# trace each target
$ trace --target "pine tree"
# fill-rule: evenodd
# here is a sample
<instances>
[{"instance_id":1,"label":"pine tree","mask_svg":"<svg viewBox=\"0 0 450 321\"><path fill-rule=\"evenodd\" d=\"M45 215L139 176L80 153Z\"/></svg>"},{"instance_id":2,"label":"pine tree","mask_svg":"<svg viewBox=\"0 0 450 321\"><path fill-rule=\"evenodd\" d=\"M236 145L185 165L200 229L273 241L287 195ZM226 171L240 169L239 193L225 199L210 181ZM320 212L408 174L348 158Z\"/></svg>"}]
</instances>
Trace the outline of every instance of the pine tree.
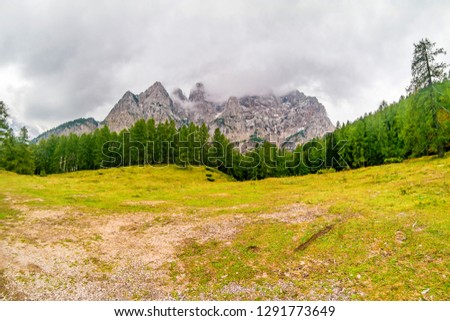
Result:
<instances>
[{"instance_id":1,"label":"pine tree","mask_svg":"<svg viewBox=\"0 0 450 321\"><path fill-rule=\"evenodd\" d=\"M148 136L147 125L144 119L140 119L130 129L131 141L131 145L132 150L130 150L131 156L131 163L134 165L145 165L147 162L147 149L146 145Z\"/></svg>"},{"instance_id":2,"label":"pine tree","mask_svg":"<svg viewBox=\"0 0 450 321\"><path fill-rule=\"evenodd\" d=\"M93 138L91 134L83 134L79 137L78 150L77 148L78 162L78 166L79 170L89 170L94 168L93 153Z\"/></svg>"},{"instance_id":3,"label":"pine tree","mask_svg":"<svg viewBox=\"0 0 450 321\"><path fill-rule=\"evenodd\" d=\"M109 126L104 125L101 129L96 129L93 134L93 138L94 142L93 141L94 150L93 148L94 164L94 168L97 169L102 168L104 167L103 160L105 160L105 155L103 154L104 150L104 145L111 140L111 133L108 127ZM126 149L125 145L124 147L124 151ZM125 155L124 158L125 160Z\"/></svg>"},{"instance_id":4,"label":"pine tree","mask_svg":"<svg viewBox=\"0 0 450 321\"><path fill-rule=\"evenodd\" d=\"M411 65L412 77L411 83L407 90L410 93L415 93L419 90L425 88L429 89L429 109L433 122L434 131L432 139L437 148L439 158L444 156L444 151L442 137L442 132L440 128L438 116L438 109L436 101L436 95L434 92L433 84L445 80L447 76L445 71L448 66L445 62L436 62L437 55L446 54L443 48L435 49L436 43L432 43L426 38L414 45L414 49L413 60Z\"/></svg>"},{"instance_id":5,"label":"pine tree","mask_svg":"<svg viewBox=\"0 0 450 321\"><path fill-rule=\"evenodd\" d=\"M34 161L33 154L29 146L29 140L28 131L26 127L22 127L14 149L15 155L14 154L15 161L15 165L13 171L20 174L33 174L35 169L35 165Z\"/></svg>"},{"instance_id":6,"label":"pine tree","mask_svg":"<svg viewBox=\"0 0 450 321\"><path fill-rule=\"evenodd\" d=\"M210 137L209 132L209 130L205 123L203 123L200 128L199 130L198 137L201 150L200 151L200 164L203 165L207 165L206 162L208 146L208 142Z\"/></svg>"},{"instance_id":7,"label":"pine tree","mask_svg":"<svg viewBox=\"0 0 450 321\"><path fill-rule=\"evenodd\" d=\"M8 135L9 126L7 122L7 118L9 117L8 113L7 108L3 101L0 101L0 149L2 144L2 142L6 139L7 133Z\"/></svg>"},{"instance_id":8,"label":"pine tree","mask_svg":"<svg viewBox=\"0 0 450 321\"><path fill-rule=\"evenodd\" d=\"M413 58L411 66L412 76L411 85L406 89L410 93L414 93L421 89L432 86L432 84L443 81L447 76L445 72L448 65L443 62L436 62L436 56L446 53L443 48L435 49L436 43L432 43L427 38L420 40L418 44L414 44L414 49Z\"/></svg>"},{"instance_id":9,"label":"pine tree","mask_svg":"<svg viewBox=\"0 0 450 321\"><path fill-rule=\"evenodd\" d=\"M0 168L5 168L6 170L6 153L7 149L8 137L10 130L7 122L8 114L7 108L3 101L0 101Z\"/></svg>"},{"instance_id":10,"label":"pine tree","mask_svg":"<svg viewBox=\"0 0 450 321\"><path fill-rule=\"evenodd\" d=\"M147 135L148 133L147 142L148 140L147 146L148 150L147 151L147 160L148 164L154 164L155 162L155 149L156 141L155 143L156 137L156 128L154 119L149 119L147 122Z\"/></svg>"}]
</instances>

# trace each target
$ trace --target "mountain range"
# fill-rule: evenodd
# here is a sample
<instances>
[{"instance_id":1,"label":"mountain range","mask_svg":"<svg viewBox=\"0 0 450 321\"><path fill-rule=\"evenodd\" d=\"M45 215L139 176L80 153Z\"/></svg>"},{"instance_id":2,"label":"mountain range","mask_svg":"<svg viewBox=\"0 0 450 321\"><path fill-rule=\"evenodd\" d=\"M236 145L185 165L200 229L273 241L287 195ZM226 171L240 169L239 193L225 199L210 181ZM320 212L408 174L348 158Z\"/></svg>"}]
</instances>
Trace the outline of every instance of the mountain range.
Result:
<instances>
[{"instance_id":1,"label":"mountain range","mask_svg":"<svg viewBox=\"0 0 450 321\"><path fill-rule=\"evenodd\" d=\"M281 96L271 95L251 95L240 97L231 96L225 101L213 101L202 83L197 83L192 89L187 97L181 89L176 89L170 95L160 82L155 82L151 87L137 95L128 90L115 105L103 121L99 122L92 118L81 118L65 123L38 136L35 141L48 138L52 135L61 135L89 133L102 126L107 125L111 131L119 132L130 127L139 119L154 119L156 123L168 121L174 121L178 127L191 122L199 125L205 123L209 128L212 134L217 127L233 142L245 142L257 139L263 139L281 145L288 143L292 144L303 143L316 137L321 137L327 132L334 131L334 126L328 117L324 106L314 97L307 96L297 90Z\"/></svg>"}]
</instances>

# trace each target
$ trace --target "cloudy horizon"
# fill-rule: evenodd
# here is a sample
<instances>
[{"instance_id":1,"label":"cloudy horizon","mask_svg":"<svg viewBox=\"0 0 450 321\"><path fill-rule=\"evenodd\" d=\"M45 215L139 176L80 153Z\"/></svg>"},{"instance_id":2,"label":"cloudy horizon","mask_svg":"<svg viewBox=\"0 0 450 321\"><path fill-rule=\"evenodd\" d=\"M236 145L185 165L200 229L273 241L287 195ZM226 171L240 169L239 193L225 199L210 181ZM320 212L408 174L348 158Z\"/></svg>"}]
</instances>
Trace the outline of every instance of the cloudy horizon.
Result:
<instances>
[{"instance_id":1,"label":"cloudy horizon","mask_svg":"<svg viewBox=\"0 0 450 321\"><path fill-rule=\"evenodd\" d=\"M376 110L382 99L390 102L398 100L409 83L413 44L426 37L450 52L450 4L440 1L324 1L206 1L202 0L182 1L75 1L7 1L0 2L0 77L0 99L6 103L15 122L27 125L33 134L80 117L91 117L102 120L127 90L138 94L159 80L169 92L178 87L187 93L195 83L201 81L211 94L222 99L232 95L237 96L267 92L281 93L297 89L310 96L316 96L325 107L332 122L353 120L367 112ZM450 61L448 54L444 61Z\"/></svg>"}]
</instances>

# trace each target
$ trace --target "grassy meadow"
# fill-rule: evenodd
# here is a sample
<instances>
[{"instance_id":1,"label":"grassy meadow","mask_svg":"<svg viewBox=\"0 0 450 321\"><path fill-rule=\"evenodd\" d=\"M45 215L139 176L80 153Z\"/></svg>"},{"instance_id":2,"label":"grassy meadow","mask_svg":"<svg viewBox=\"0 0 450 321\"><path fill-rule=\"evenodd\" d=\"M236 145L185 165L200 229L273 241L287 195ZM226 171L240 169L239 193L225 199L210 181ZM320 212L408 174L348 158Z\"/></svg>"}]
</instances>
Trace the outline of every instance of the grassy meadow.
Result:
<instances>
[{"instance_id":1,"label":"grassy meadow","mask_svg":"<svg viewBox=\"0 0 450 321\"><path fill-rule=\"evenodd\" d=\"M45 176L23 176L4 171L0 171L0 298L7 300L167 300L445 300L450 300L450 156L441 159L426 157L395 164L327 174L237 182L221 173L201 167L132 167L78 172ZM206 174L212 174L213 182L207 180Z\"/></svg>"}]
</instances>

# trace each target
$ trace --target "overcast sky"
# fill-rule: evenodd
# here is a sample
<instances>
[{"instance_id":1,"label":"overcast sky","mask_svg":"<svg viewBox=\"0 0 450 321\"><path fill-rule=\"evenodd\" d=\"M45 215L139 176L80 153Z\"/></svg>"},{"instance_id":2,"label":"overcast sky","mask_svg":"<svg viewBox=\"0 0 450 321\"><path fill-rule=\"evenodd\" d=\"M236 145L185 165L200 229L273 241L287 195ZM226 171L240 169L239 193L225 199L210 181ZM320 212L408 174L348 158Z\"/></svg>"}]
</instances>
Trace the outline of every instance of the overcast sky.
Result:
<instances>
[{"instance_id":1,"label":"overcast sky","mask_svg":"<svg viewBox=\"0 0 450 321\"><path fill-rule=\"evenodd\" d=\"M450 52L450 2L445 0L425 1L374 1L286 1L274 0L234 1L230 0L156 1L122 1L0 0L0 97L8 106L13 117L34 131L48 129L68 120L92 116L101 121L127 89L138 94L159 79L170 93L176 87L181 87L187 93L196 82L201 81L214 96L225 98L229 96L269 92L282 93L295 89L316 97L324 104L332 121L353 120L367 112L375 110L382 100L395 101L404 93L410 78L410 65L414 43L425 36ZM450 54L444 58L449 63Z\"/></svg>"}]
</instances>

